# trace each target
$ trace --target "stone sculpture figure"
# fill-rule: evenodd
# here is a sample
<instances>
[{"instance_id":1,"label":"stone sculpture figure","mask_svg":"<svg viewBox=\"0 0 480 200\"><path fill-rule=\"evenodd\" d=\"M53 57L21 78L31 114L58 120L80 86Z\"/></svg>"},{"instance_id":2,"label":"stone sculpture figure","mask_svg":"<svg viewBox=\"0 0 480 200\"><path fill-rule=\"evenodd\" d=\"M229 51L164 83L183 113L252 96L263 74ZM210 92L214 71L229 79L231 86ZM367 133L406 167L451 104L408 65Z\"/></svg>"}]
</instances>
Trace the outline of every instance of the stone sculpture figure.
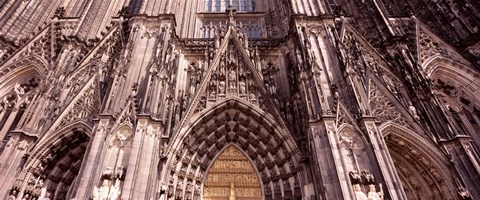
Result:
<instances>
[{"instance_id":1,"label":"stone sculpture figure","mask_svg":"<svg viewBox=\"0 0 480 200\"><path fill-rule=\"evenodd\" d=\"M375 185L371 184L369 186L368 199L371 200L381 200L381 199L380 195L376 192Z\"/></svg>"},{"instance_id":2,"label":"stone sculpture figure","mask_svg":"<svg viewBox=\"0 0 480 200\"><path fill-rule=\"evenodd\" d=\"M17 191L15 190L14 189L7 199L8 200L15 200L16 199Z\"/></svg>"},{"instance_id":3,"label":"stone sculpture figure","mask_svg":"<svg viewBox=\"0 0 480 200\"><path fill-rule=\"evenodd\" d=\"M98 200L107 200L109 193L109 181L105 179L105 181L104 179L102 185L98 191Z\"/></svg>"},{"instance_id":4,"label":"stone sculpture figure","mask_svg":"<svg viewBox=\"0 0 480 200\"><path fill-rule=\"evenodd\" d=\"M114 186L111 187L109 194L109 199L112 200L117 200L119 197L121 193L120 185L120 181L118 178L115 182Z\"/></svg>"},{"instance_id":5,"label":"stone sculpture figure","mask_svg":"<svg viewBox=\"0 0 480 200\"><path fill-rule=\"evenodd\" d=\"M229 88L236 88L236 73L234 69L230 69L228 76L229 78Z\"/></svg>"},{"instance_id":6,"label":"stone sculpture figure","mask_svg":"<svg viewBox=\"0 0 480 200\"><path fill-rule=\"evenodd\" d=\"M245 94L246 92L246 86L245 81L239 81L239 90L240 94Z\"/></svg>"},{"instance_id":7,"label":"stone sculpture figure","mask_svg":"<svg viewBox=\"0 0 480 200\"><path fill-rule=\"evenodd\" d=\"M354 189L355 197L356 200L369 200L367 196L365 194L361 189L361 188L359 184L355 184L354 186L353 184Z\"/></svg>"}]
</instances>

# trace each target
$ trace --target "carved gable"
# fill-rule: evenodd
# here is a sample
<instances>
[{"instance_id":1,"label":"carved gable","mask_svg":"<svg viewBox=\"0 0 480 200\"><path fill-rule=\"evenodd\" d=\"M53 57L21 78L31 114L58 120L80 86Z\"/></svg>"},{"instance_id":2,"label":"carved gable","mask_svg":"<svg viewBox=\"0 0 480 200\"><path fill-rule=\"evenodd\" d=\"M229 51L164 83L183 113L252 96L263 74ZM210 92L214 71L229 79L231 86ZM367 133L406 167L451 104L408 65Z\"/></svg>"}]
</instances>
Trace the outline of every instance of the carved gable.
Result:
<instances>
[{"instance_id":1,"label":"carved gable","mask_svg":"<svg viewBox=\"0 0 480 200\"><path fill-rule=\"evenodd\" d=\"M394 122L398 124L406 127L413 130L409 124L407 118L398 110L397 105L393 102L383 93L382 93L380 88L376 85L374 81L370 79L370 83L369 102L371 113L372 116L376 116L378 120L382 123L390 121Z\"/></svg>"},{"instance_id":2,"label":"carved gable","mask_svg":"<svg viewBox=\"0 0 480 200\"><path fill-rule=\"evenodd\" d=\"M441 56L446 57L466 63L469 63L464 58L455 51L452 47L445 43L439 38L429 31L423 24L419 24L417 33L418 33L417 37L418 53L418 63L422 65L422 66L426 64L430 59L437 56Z\"/></svg>"},{"instance_id":3,"label":"carved gable","mask_svg":"<svg viewBox=\"0 0 480 200\"><path fill-rule=\"evenodd\" d=\"M260 108L265 111L272 112L273 104L269 98L271 92L276 90L276 83L272 75L276 70L275 66L271 63L267 63L266 66L255 66L250 59L250 53L243 47L248 46L245 36L241 34L237 34L237 32L232 26L225 35L222 45L218 48L212 64L205 74L203 81L194 80L202 77L201 70L194 70L198 67L192 66L189 67L189 73L198 73L189 81L198 82L200 86L187 113L187 119L190 113L190 115L211 107L228 99L235 98Z\"/></svg>"},{"instance_id":4,"label":"carved gable","mask_svg":"<svg viewBox=\"0 0 480 200\"><path fill-rule=\"evenodd\" d=\"M61 128L70 123L74 122L78 120L84 121L93 126L92 121L94 117L98 112L100 104L99 93L99 89L95 86L99 85L94 83L90 87L86 89L80 98L74 103L72 108L68 112L62 120L60 124L57 128Z\"/></svg>"}]
</instances>

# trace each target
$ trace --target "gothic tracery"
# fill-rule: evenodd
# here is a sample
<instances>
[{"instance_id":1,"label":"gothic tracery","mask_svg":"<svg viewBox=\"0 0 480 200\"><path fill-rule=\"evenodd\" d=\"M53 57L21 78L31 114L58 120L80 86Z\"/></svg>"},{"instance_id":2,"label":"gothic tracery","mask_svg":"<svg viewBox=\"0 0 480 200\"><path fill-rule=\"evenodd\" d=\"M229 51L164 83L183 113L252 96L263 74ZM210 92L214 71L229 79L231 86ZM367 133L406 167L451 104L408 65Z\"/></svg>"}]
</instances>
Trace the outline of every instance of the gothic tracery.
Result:
<instances>
[{"instance_id":1,"label":"gothic tracery","mask_svg":"<svg viewBox=\"0 0 480 200\"><path fill-rule=\"evenodd\" d=\"M399 1L301 0L79 0L33 1L0 1L0 199L91 199L98 200L132 199L189 200L212 199L372 199L480 199L480 116L479 47L480 7L472 0L459 2L417 0Z\"/></svg>"}]
</instances>

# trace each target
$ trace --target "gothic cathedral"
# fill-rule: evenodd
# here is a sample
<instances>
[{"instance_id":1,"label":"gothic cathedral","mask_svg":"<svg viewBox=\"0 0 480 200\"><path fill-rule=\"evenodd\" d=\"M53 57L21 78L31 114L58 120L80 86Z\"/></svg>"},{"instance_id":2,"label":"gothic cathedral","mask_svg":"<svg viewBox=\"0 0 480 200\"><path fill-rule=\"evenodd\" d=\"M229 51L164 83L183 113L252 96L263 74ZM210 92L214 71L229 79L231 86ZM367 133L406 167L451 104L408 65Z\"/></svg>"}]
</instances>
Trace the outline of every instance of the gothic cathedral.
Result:
<instances>
[{"instance_id":1,"label":"gothic cathedral","mask_svg":"<svg viewBox=\"0 0 480 200\"><path fill-rule=\"evenodd\" d=\"M480 198L480 5L477 0L133 0L0 0L0 199L17 200L325 200L471 200Z\"/></svg>"}]
</instances>

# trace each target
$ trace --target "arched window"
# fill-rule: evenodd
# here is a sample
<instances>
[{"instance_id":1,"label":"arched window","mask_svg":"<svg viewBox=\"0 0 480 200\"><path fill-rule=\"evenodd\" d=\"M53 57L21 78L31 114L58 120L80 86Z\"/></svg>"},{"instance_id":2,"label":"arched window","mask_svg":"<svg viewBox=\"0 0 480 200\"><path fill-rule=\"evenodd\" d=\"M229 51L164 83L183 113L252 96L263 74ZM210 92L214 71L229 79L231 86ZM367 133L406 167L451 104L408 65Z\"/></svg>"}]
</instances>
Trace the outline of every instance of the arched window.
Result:
<instances>
[{"instance_id":1,"label":"arched window","mask_svg":"<svg viewBox=\"0 0 480 200\"><path fill-rule=\"evenodd\" d=\"M253 0L205 0L205 11L208 12L223 12L230 6L231 6L238 11L236 12L253 12L254 10L254 4Z\"/></svg>"}]
</instances>

